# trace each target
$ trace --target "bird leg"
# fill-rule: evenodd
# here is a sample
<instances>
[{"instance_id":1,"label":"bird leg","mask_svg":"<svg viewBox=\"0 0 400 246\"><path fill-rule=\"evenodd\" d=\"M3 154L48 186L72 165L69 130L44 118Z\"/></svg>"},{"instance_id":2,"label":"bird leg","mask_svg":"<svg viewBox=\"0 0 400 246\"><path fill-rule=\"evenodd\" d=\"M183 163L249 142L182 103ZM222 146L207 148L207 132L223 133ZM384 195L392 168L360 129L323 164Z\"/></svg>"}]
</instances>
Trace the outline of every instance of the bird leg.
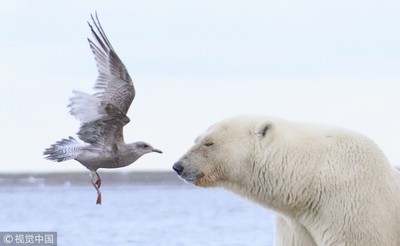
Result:
<instances>
[{"instance_id":1,"label":"bird leg","mask_svg":"<svg viewBox=\"0 0 400 246\"><path fill-rule=\"evenodd\" d=\"M95 171L91 171L91 175L92 177L91 182L92 184L95 188L97 192L98 197L97 198L96 204L97 204L101 205L101 201L102 201L101 197L101 193L99 189L101 184L101 179L97 172Z\"/></svg>"},{"instance_id":2,"label":"bird leg","mask_svg":"<svg viewBox=\"0 0 400 246\"><path fill-rule=\"evenodd\" d=\"M94 183L96 184L99 189L101 185L101 179L98 173L96 171L95 173L97 177L97 181Z\"/></svg>"}]
</instances>

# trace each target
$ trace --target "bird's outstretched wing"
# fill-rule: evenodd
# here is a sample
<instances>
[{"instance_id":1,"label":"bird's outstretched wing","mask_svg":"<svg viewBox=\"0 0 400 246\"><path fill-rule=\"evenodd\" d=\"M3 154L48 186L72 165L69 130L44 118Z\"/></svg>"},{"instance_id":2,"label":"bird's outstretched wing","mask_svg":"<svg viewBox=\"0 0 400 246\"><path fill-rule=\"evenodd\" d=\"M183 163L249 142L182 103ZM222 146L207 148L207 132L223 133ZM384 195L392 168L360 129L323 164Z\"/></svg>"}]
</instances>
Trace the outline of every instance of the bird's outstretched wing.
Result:
<instances>
[{"instance_id":1,"label":"bird's outstretched wing","mask_svg":"<svg viewBox=\"0 0 400 246\"><path fill-rule=\"evenodd\" d=\"M78 133L79 138L85 142L96 145L100 145L107 148L113 148L117 143L124 143L122 129L130 120L126 115L131 104L135 96L135 91L133 83L124 65L115 52L102 27L96 13L96 17L91 16L93 24L88 23L94 37L94 41L88 38L90 47L95 57L99 74L94 87L96 93L92 95L81 92L75 92L74 96L70 100L70 113L80 120L82 124Z\"/></svg>"},{"instance_id":2,"label":"bird's outstretched wing","mask_svg":"<svg viewBox=\"0 0 400 246\"><path fill-rule=\"evenodd\" d=\"M100 97L102 103L106 104L111 104L121 111L121 113L126 115L131 104L135 96L135 91L132 80L129 75L127 70L122 62L117 55L110 43L101 26L96 13L96 19L91 15L94 27L89 23L95 42L90 39L88 39L91 49L96 59L99 74L94 89L97 91L96 96Z\"/></svg>"}]
</instances>

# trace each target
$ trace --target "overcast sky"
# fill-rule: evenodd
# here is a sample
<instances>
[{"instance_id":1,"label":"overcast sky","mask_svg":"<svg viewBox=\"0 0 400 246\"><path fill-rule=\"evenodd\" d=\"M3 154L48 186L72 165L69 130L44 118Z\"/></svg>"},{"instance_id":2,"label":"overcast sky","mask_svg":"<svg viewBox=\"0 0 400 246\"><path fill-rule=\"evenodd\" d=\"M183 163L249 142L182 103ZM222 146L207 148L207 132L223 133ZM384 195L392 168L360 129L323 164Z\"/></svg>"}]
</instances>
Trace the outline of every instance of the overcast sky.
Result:
<instances>
[{"instance_id":1,"label":"overcast sky","mask_svg":"<svg viewBox=\"0 0 400 246\"><path fill-rule=\"evenodd\" d=\"M51 143L76 133L80 124L68 112L67 106L72 90L91 91L98 72L86 39L91 33L86 23L96 9L106 34L134 80L137 94L128 115L132 121L125 129L125 140L129 142L143 140L164 151L164 155L150 154L143 157L133 165L120 171L151 169L170 170L172 165L192 144L195 137L215 122L230 116L245 114L260 114L300 121L334 125L359 131L376 141L393 164L400 165L400 1L396 0L326 0L295 1L283 0L210 1L160 1L152 0L130 1L47 1L1 0L0 5L0 61L2 94L0 98L1 136L0 171L76 171L85 169L76 162L54 163L43 159L42 153Z\"/></svg>"}]
</instances>

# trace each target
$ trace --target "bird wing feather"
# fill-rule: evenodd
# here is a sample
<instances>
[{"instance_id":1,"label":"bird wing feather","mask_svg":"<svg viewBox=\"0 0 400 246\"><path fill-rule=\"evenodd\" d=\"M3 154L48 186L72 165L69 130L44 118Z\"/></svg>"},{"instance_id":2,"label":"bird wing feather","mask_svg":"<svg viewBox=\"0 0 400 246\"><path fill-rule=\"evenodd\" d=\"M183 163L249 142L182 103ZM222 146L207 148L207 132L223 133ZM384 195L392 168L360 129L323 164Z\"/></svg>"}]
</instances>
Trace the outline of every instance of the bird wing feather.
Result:
<instances>
[{"instance_id":1,"label":"bird wing feather","mask_svg":"<svg viewBox=\"0 0 400 246\"><path fill-rule=\"evenodd\" d=\"M91 15L94 27L89 23L94 39L97 43L97 44L90 39L88 39L90 47L95 57L99 74L94 87L97 92L96 94L106 105L110 103L116 107L125 114L127 114L129 108L135 96L135 91L133 82L125 66L117 55L102 28L97 16L96 14L96 19Z\"/></svg>"},{"instance_id":2,"label":"bird wing feather","mask_svg":"<svg viewBox=\"0 0 400 246\"><path fill-rule=\"evenodd\" d=\"M104 148L109 149L114 147L119 144L124 143L123 132L123 128L130 120L127 116L119 111L114 105L108 104L105 109L108 115L108 116L87 123L83 123L80 128L78 133L78 137L83 141Z\"/></svg>"},{"instance_id":3,"label":"bird wing feather","mask_svg":"<svg viewBox=\"0 0 400 246\"><path fill-rule=\"evenodd\" d=\"M113 148L120 143L124 143L123 134L123 128L130 120L126 115L135 96L135 91L132 79L124 65L114 50L103 29L96 14L95 18L91 15L93 25L89 24L94 40L88 39L90 47L95 57L99 74L96 81L94 88L96 92L93 96L99 99L97 118L93 118L87 122L83 121L78 134L79 138L83 141L92 144L101 146L105 148Z\"/></svg>"}]
</instances>

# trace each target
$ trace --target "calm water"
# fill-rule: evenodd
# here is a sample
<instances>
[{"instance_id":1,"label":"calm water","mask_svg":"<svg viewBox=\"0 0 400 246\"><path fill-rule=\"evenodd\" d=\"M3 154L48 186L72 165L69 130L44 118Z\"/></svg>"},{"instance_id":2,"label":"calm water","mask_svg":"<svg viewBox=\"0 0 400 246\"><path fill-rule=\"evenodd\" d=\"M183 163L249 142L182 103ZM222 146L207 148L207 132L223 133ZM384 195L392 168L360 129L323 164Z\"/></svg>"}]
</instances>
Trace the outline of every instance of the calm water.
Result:
<instances>
[{"instance_id":1,"label":"calm water","mask_svg":"<svg viewBox=\"0 0 400 246\"><path fill-rule=\"evenodd\" d=\"M79 246L102 245L170 245L174 246L183 245L208 245L245 246L272 245L273 239L273 214L265 209L222 189L205 189L183 186L126 186L102 187L103 197L103 205L95 206L96 192L90 185L75 187L38 187L34 188L0 187L0 231L58 231L58 245Z\"/></svg>"}]
</instances>

